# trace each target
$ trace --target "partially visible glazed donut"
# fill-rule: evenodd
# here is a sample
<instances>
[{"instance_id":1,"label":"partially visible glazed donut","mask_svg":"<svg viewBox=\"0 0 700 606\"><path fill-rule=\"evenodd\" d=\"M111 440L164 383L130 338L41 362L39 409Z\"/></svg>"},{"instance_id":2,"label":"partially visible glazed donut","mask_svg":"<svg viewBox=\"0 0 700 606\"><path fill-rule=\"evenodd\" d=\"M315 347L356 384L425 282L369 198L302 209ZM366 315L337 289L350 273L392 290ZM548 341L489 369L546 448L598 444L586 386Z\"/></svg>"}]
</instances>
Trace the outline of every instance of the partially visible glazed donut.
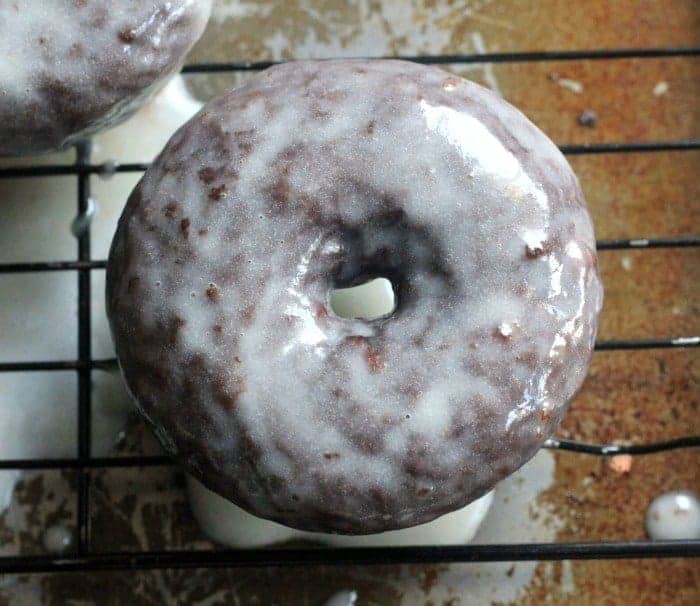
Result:
<instances>
[{"instance_id":1,"label":"partially visible glazed donut","mask_svg":"<svg viewBox=\"0 0 700 606\"><path fill-rule=\"evenodd\" d=\"M107 307L119 359L128 386L165 447L208 487L254 514L300 529L353 534L373 533L425 523L476 499L529 459L549 436L583 380L591 354L602 297L592 227L577 179L556 146L517 110L486 89L436 68L398 61L295 62L271 68L207 106L175 134L129 198L114 239L107 268ZM391 280L397 303L391 316L369 321L338 318L328 306L331 289L362 283L376 276Z\"/></svg>"},{"instance_id":2,"label":"partially visible glazed donut","mask_svg":"<svg viewBox=\"0 0 700 606\"><path fill-rule=\"evenodd\" d=\"M106 0L14 0L0 3L0 155L22 155L57 150L127 118L180 67L185 55L203 32L209 15L212 0L122 0L114 2Z\"/></svg>"}]
</instances>

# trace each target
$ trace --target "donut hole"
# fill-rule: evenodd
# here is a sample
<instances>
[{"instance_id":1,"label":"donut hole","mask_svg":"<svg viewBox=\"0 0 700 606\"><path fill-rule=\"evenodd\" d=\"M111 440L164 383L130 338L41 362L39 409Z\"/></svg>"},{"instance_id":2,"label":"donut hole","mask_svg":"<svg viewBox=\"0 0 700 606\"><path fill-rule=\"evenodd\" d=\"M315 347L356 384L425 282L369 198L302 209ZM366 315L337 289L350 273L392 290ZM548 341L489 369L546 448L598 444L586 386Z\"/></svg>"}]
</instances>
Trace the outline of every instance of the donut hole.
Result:
<instances>
[{"instance_id":1,"label":"donut hole","mask_svg":"<svg viewBox=\"0 0 700 606\"><path fill-rule=\"evenodd\" d=\"M393 312L396 306L394 290L391 281L383 277L378 277L361 284L352 287L332 289L330 293L330 308L335 315L346 319L357 319L372 320L388 316Z\"/></svg>"}]
</instances>

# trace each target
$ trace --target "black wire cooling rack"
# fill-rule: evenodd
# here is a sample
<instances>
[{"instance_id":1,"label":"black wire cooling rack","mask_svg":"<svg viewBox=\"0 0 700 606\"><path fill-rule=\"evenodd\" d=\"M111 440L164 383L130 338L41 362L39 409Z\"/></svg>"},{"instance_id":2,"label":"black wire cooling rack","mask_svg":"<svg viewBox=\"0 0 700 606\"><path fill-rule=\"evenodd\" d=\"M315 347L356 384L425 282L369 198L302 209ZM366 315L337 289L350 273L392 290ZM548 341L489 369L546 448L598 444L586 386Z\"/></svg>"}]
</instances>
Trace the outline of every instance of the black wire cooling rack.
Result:
<instances>
[{"instance_id":1,"label":"black wire cooling rack","mask_svg":"<svg viewBox=\"0 0 700 606\"><path fill-rule=\"evenodd\" d=\"M629 540L621 541L396 547L145 551L135 552L96 552L90 547L90 471L99 468L141 467L172 464L166 456L91 457L91 374L94 369L115 369L115 359L93 359L91 352L91 271L105 268L107 261L90 259L90 225L86 221L86 228L77 234L78 250L76 260L0 264L0 274L32 272L72 271L77 274L78 300L78 357L74 360L0 363L0 372L33 371L76 371L78 379L78 458L0 460L0 470L73 469L78 472L77 513L78 541L74 552L59 556L20 556L0 557L0 574L73 571L253 566L427 563L620 558L700 557L700 540L673 541ZM425 64L461 64L674 57L700 55L700 47L665 47L655 48L416 56L398 57ZM77 211L79 216L87 216L90 200L90 179L92 175L145 171L149 165L141 163L117 164L91 164L88 141L77 145L75 163L67 165L46 165L0 169L0 179L54 176L75 176L78 183ZM552 438L546 442L545 447L596 455L627 454L640 455L672 449L700 446L700 436L690 436L666 441L640 445L589 444ZM564 145L559 147L566 155L700 150L700 139L687 140ZM598 250L700 246L700 234L678 237L646 237L597 241ZM700 336L677 336L665 338L598 341L595 350L699 347ZM233 63L187 65L182 73L206 73L255 71L271 66L276 62L239 62Z\"/></svg>"}]
</instances>

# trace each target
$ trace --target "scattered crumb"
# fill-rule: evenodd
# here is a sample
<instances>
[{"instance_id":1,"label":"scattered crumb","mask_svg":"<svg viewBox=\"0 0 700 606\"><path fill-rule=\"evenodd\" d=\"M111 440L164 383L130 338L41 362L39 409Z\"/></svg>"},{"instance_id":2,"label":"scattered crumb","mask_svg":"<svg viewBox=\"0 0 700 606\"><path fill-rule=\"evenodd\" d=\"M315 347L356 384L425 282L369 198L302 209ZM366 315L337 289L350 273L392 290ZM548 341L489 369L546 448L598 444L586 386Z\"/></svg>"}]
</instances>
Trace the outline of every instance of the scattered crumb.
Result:
<instances>
[{"instance_id":1,"label":"scattered crumb","mask_svg":"<svg viewBox=\"0 0 700 606\"><path fill-rule=\"evenodd\" d=\"M625 255L621 257L621 264L624 270L628 271L631 269L632 265L631 258Z\"/></svg>"},{"instance_id":2,"label":"scattered crumb","mask_svg":"<svg viewBox=\"0 0 700 606\"><path fill-rule=\"evenodd\" d=\"M438 581L438 571L432 568L430 568L423 571L422 576L423 577L420 582L420 586L424 593L427 594L437 585Z\"/></svg>"},{"instance_id":3,"label":"scattered crumb","mask_svg":"<svg viewBox=\"0 0 700 606\"><path fill-rule=\"evenodd\" d=\"M616 472L622 474L626 474L630 472L632 465L632 460L633 460L631 455L624 454L622 455L617 455L612 457L608 460L608 464L611 469Z\"/></svg>"},{"instance_id":4,"label":"scattered crumb","mask_svg":"<svg viewBox=\"0 0 700 606\"><path fill-rule=\"evenodd\" d=\"M579 125L592 128L596 126L597 120L597 115L595 111L589 109L585 109L578 115L577 120Z\"/></svg>"},{"instance_id":5,"label":"scattered crumb","mask_svg":"<svg viewBox=\"0 0 700 606\"><path fill-rule=\"evenodd\" d=\"M548 78L552 81L557 83L560 86L567 89L576 94L579 94L583 92L584 88L583 84L580 81L568 78L561 77L558 72L553 71L548 74Z\"/></svg>"},{"instance_id":6,"label":"scattered crumb","mask_svg":"<svg viewBox=\"0 0 700 606\"><path fill-rule=\"evenodd\" d=\"M658 97L663 95L667 93L669 89L668 83L664 81L660 81L654 86L653 90L653 94Z\"/></svg>"},{"instance_id":7,"label":"scattered crumb","mask_svg":"<svg viewBox=\"0 0 700 606\"><path fill-rule=\"evenodd\" d=\"M530 259L534 259L540 257L545 253L545 249L544 242L540 241L541 242L533 242L526 244L526 257Z\"/></svg>"},{"instance_id":8,"label":"scattered crumb","mask_svg":"<svg viewBox=\"0 0 700 606\"><path fill-rule=\"evenodd\" d=\"M509 338L513 333L513 329L512 325L506 322L502 322L498 328L498 332L501 336L505 338Z\"/></svg>"},{"instance_id":9,"label":"scattered crumb","mask_svg":"<svg viewBox=\"0 0 700 606\"><path fill-rule=\"evenodd\" d=\"M574 93L579 94L583 92L584 88L583 84L576 80L566 78L561 78L557 82L560 86L569 90Z\"/></svg>"},{"instance_id":10,"label":"scattered crumb","mask_svg":"<svg viewBox=\"0 0 700 606\"><path fill-rule=\"evenodd\" d=\"M455 89L462 81L459 77L451 76L442 81L442 86L444 90L450 91Z\"/></svg>"}]
</instances>

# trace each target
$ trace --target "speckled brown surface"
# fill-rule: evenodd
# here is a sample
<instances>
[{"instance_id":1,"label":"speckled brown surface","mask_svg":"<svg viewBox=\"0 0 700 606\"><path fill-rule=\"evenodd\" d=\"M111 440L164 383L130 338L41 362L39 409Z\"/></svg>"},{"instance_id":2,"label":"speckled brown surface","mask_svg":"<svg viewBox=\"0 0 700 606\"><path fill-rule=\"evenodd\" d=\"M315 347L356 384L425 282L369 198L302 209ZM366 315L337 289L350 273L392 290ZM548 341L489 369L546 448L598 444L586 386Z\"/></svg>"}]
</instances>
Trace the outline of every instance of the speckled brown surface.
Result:
<instances>
[{"instance_id":1,"label":"speckled brown surface","mask_svg":"<svg viewBox=\"0 0 700 606\"><path fill-rule=\"evenodd\" d=\"M363 54L472 51L472 32L479 32L487 50L685 45L700 43L700 3L689 0L633 0L576 2L545 0L537 3L415 0L403 17L395 6L407 4L399 0L367 0L347 9L345 2L264 1L259 10L248 10L238 24L215 20L195 52L196 60ZM557 142L670 139L700 134L700 63L692 58L505 65L464 71L481 82L493 78L507 99L518 105ZM63 604L74 598L105 604L131 604L195 603L214 595L210 603L316 605L336 590L354 586L366 604L403 604L472 604L474 600L455 586L454 579L471 569L467 565L454 567L370 568L219 571L203 574L74 575L45 577L40 585L46 604ZM698 432L699 362L698 349L595 353L591 374L563 423L561 434L600 440L618 438L643 441ZM571 159L584 188L599 238L690 234L700 226L699 152L580 156ZM564 453L555 455L555 482L539 498L539 506L553 509L563 522L557 531L559 541L643 536L643 511L650 497L667 489L700 488L698 452L679 451L634 459L629 474L614 473L606 460ZM673 249L654 251L604 252L599 256L607 301L602 315L601 338L699 334L700 251ZM700 600L700 566L689 560L538 563L534 578L512 604L572 604L576 606L625 604L691 606ZM578 95L549 78L550 71L581 82L584 90ZM589 107L599 115L595 128L580 127L575 117ZM220 80L196 77L192 82L199 90L214 90ZM143 484L133 488L146 492L154 477L136 474ZM171 515L170 504L149 505L161 516ZM668 82L668 92L658 97L652 92L659 82ZM133 509L120 514L123 526L132 521ZM189 519L180 494L179 521ZM410 576L418 581L419 592L408 592ZM138 539L126 537L123 544L139 548ZM166 538L170 546L188 538L184 536ZM177 487L166 474L161 483ZM369 30L376 33L371 39L361 34Z\"/></svg>"}]
</instances>

